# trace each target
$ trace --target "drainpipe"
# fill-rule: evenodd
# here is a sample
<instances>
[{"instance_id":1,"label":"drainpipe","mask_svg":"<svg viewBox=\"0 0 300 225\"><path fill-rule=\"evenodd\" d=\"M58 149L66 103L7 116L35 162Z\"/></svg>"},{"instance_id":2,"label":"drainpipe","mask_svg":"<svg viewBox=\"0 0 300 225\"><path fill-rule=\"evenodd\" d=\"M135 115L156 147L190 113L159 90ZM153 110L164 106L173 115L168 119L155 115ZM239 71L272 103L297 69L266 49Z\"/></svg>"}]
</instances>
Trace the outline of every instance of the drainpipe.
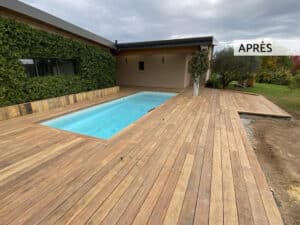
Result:
<instances>
[{"instance_id":1,"label":"drainpipe","mask_svg":"<svg viewBox=\"0 0 300 225\"><path fill-rule=\"evenodd\" d=\"M206 78L205 81L209 80L209 79L211 76L211 67L213 52L213 45L209 45L211 46L208 46L208 50L209 66L206 74Z\"/></svg>"}]
</instances>

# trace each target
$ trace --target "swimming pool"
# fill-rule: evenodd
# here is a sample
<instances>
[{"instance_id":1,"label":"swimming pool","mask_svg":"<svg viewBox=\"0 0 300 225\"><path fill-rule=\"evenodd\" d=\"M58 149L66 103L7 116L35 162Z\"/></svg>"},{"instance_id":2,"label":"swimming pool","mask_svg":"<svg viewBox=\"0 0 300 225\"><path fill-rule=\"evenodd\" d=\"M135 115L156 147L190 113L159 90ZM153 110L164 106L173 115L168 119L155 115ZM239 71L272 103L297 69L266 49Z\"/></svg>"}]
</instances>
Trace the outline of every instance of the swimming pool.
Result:
<instances>
[{"instance_id":1,"label":"swimming pool","mask_svg":"<svg viewBox=\"0 0 300 225\"><path fill-rule=\"evenodd\" d=\"M160 105L172 97L176 95L176 93L162 92L151 92L145 91L105 103L75 112L53 119L41 123L41 124L59 129L103 139L108 139L140 118L156 107Z\"/></svg>"}]
</instances>

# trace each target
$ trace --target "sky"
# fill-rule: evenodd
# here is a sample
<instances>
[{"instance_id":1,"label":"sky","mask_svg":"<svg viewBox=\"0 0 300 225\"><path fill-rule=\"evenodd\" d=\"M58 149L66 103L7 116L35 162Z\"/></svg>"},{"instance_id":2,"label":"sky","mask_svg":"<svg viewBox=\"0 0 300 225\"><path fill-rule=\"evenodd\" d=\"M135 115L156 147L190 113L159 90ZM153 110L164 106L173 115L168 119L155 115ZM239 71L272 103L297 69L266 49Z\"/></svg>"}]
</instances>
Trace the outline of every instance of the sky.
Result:
<instances>
[{"instance_id":1,"label":"sky","mask_svg":"<svg viewBox=\"0 0 300 225\"><path fill-rule=\"evenodd\" d=\"M125 42L154 40L213 35L221 45L230 43L234 40L239 40L259 38L276 38L287 39L300 38L300 0L149 0L49 0L21 0L24 2L92 32L112 41Z\"/></svg>"}]
</instances>

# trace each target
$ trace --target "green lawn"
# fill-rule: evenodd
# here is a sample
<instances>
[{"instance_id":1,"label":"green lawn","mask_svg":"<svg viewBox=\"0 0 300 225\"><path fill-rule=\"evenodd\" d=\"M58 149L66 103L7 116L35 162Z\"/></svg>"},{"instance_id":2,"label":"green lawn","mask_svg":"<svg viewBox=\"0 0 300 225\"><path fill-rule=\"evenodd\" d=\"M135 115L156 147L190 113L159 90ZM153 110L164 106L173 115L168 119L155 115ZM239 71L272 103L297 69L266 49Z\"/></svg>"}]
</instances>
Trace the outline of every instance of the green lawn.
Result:
<instances>
[{"instance_id":1,"label":"green lawn","mask_svg":"<svg viewBox=\"0 0 300 225\"><path fill-rule=\"evenodd\" d=\"M242 91L255 93L263 95L273 102L287 111L293 114L300 114L300 89L291 89L287 86L270 84L261 83L257 83L252 87L246 88L242 88L234 87L234 82L232 82L229 86L230 90L231 89Z\"/></svg>"}]
</instances>

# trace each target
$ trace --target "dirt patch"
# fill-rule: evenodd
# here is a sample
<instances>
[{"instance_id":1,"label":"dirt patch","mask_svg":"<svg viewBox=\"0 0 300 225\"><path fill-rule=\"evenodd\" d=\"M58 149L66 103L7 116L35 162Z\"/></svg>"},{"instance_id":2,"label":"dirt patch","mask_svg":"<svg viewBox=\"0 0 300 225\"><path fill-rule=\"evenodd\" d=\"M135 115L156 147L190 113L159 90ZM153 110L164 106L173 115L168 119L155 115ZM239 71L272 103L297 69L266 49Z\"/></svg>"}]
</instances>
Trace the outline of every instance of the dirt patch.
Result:
<instances>
[{"instance_id":1,"label":"dirt patch","mask_svg":"<svg viewBox=\"0 0 300 225\"><path fill-rule=\"evenodd\" d=\"M284 221L286 225L300 225L300 121L298 116L292 121L274 119L258 118L256 117L248 119L242 119L254 148L258 159L272 191Z\"/></svg>"}]
</instances>

